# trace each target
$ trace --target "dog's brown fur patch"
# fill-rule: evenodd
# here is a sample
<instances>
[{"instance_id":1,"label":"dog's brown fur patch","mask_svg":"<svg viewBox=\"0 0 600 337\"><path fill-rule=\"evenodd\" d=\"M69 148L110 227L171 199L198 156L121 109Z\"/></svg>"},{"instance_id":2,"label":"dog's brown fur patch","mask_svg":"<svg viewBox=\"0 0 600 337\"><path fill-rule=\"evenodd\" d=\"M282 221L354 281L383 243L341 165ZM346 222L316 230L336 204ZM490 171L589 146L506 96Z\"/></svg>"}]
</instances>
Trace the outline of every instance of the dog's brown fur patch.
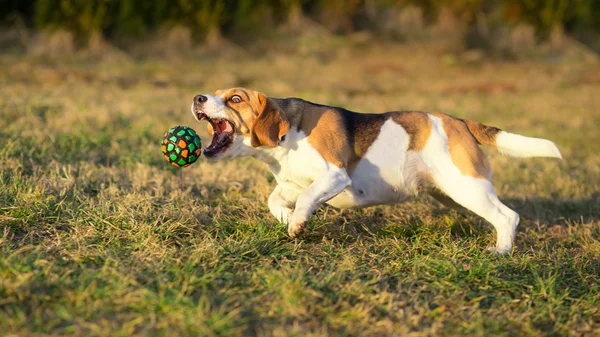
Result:
<instances>
[{"instance_id":1,"label":"dog's brown fur patch","mask_svg":"<svg viewBox=\"0 0 600 337\"><path fill-rule=\"evenodd\" d=\"M444 193L435 188L431 188L426 192L435 199L446 207L462 211L466 210L464 207L454 201L454 200Z\"/></svg>"},{"instance_id":2,"label":"dog's brown fur patch","mask_svg":"<svg viewBox=\"0 0 600 337\"><path fill-rule=\"evenodd\" d=\"M349 134L349 140L351 144L353 152L348 165L348 171L352 172L358 163L379 135L382 126L385 122L387 118L386 114L353 114L348 113L346 117L347 127Z\"/></svg>"},{"instance_id":3,"label":"dog's brown fur patch","mask_svg":"<svg viewBox=\"0 0 600 337\"><path fill-rule=\"evenodd\" d=\"M426 113L417 111L408 111L404 112L395 112L391 113L394 121L402 126L410 136L410 140L408 150L419 151L424 147L431 134L431 122Z\"/></svg>"},{"instance_id":4,"label":"dog's brown fur patch","mask_svg":"<svg viewBox=\"0 0 600 337\"><path fill-rule=\"evenodd\" d=\"M488 126L483 124L479 122L468 120L462 120L466 125L468 129L475 138L479 144L491 146L496 146L496 137L499 132L501 132L501 129L492 126Z\"/></svg>"},{"instance_id":5,"label":"dog's brown fur patch","mask_svg":"<svg viewBox=\"0 0 600 337\"><path fill-rule=\"evenodd\" d=\"M308 106L303 113L300 129L307 134L308 142L323 156L325 160L339 167L347 167L350 160L352 151L348 141L348 135L345 127L343 118L340 111L330 108L329 109L315 106Z\"/></svg>"},{"instance_id":6,"label":"dog's brown fur patch","mask_svg":"<svg viewBox=\"0 0 600 337\"><path fill-rule=\"evenodd\" d=\"M381 127L387 118L389 114L368 114L354 113L343 109L316 104L293 98L275 99L281 110L292 126L305 133L310 144L329 162L340 167L345 167L350 173L378 136Z\"/></svg>"},{"instance_id":7,"label":"dog's brown fur patch","mask_svg":"<svg viewBox=\"0 0 600 337\"><path fill-rule=\"evenodd\" d=\"M433 111L430 115L440 118L448 139L448 149L450 153L452 161L462 174L480 178L488 179L491 175L491 171L489 164L485 155L479 147L476 139L467 127L465 123L446 114Z\"/></svg>"},{"instance_id":8,"label":"dog's brown fur patch","mask_svg":"<svg viewBox=\"0 0 600 337\"><path fill-rule=\"evenodd\" d=\"M263 145L271 147L275 147L286 133L287 134L290 128L290 124L286 117L282 113L277 105L261 93L247 98L257 106L258 111L258 115L252 122L250 127L251 141L251 145L255 147Z\"/></svg>"}]
</instances>

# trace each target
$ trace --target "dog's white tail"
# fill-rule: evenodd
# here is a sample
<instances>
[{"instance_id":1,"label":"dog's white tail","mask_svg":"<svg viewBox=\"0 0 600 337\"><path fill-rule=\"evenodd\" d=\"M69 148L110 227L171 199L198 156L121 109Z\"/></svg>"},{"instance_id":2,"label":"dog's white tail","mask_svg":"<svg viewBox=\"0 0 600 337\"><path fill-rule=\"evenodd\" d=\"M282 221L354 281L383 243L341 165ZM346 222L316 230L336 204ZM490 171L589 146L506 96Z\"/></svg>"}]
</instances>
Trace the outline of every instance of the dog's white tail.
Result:
<instances>
[{"instance_id":1,"label":"dog's white tail","mask_svg":"<svg viewBox=\"0 0 600 337\"><path fill-rule=\"evenodd\" d=\"M527 137L503 131L500 131L496 136L496 146L499 151L504 154L517 157L551 157L562 158L561 153L553 142L545 139Z\"/></svg>"},{"instance_id":2,"label":"dog's white tail","mask_svg":"<svg viewBox=\"0 0 600 337\"><path fill-rule=\"evenodd\" d=\"M503 131L495 127L485 125L481 123L468 120L462 120L466 125L479 144L487 145L496 147L501 153L517 157L551 157L562 158L561 153L553 142L545 139L527 137Z\"/></svg>"}]
</instances>

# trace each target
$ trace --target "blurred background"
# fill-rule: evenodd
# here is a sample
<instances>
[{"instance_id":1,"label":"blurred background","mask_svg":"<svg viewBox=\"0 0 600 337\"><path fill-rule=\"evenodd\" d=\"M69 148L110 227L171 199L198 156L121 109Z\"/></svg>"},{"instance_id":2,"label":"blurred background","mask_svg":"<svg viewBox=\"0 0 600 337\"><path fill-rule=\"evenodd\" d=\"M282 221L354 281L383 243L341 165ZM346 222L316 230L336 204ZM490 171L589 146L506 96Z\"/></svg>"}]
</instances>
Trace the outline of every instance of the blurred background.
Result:
<instances>
[{"instance_id":1,"label":"blurred background","mask_svg":"<svg viewBox=\"0 0 600 337\"><path fill-rule=\"evenodd\" d=\"M97 52L107 43L130 52L169 53L169 47L184 51L200 44L217 45L225 40L246 47L259 40L288 38L310 30L341 36L362 32L376 38L400 41L421 41L442 40L446 46L454 48L479 49L509 57L531 52L537 47L550 44L555 49L565 48L565 36L569 37L596 51L600 50L600 42L597 34L600 29L600 1L594 0L305 0L160 0L153 1L136 0L0 0L0 22L4 28L0 40L0 49L6 51L33 51L39 53L55 53L86 49ZM161 39L160 47L151 48L151 39Z\"/></svg>"}]
</instances>

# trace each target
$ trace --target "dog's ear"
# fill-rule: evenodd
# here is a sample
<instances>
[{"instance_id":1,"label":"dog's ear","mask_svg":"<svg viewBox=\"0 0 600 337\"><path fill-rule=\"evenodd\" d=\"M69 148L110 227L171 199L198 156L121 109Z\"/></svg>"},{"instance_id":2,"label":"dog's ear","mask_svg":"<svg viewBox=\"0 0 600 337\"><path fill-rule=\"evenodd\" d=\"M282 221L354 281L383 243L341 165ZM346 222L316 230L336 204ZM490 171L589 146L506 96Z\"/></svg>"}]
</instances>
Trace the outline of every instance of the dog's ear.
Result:
<instances>
[{"instance_id":1,"label":"dog's ear","mask_svg":"<svg viewBox=\"0 0 600 337\"><path fill-rule=\"evenodd\" d=\"M251 136L251 145L254 147L258 147L264 145L271 147L276 147L283 136L289 132L290 126L289 122L274 102L261 93L257 93L257 98L259 103L258 114L250 130Z\"/></svg>"}]
</instances>

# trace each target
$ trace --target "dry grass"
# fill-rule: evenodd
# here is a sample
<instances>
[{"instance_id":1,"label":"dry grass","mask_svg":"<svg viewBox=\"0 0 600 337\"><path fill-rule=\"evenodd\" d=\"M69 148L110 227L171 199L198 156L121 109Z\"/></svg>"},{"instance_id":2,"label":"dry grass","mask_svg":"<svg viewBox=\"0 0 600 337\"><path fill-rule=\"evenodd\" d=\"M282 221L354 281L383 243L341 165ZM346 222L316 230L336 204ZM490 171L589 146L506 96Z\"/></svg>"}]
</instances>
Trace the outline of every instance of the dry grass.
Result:
<instances>
[{"instance_id":1,"label":"dry grass","mask_svg":"<svg viewBox=\"0 0 600 337\"><path fill-rule=\"evenodd\" d=\"M319 49L307 42L297 49L284 45L267 53L237 50L216 55L209 52L161 60L153 58L133 60L121 55L103 60L74 57L56 60L6 55L0 57L0 330L6 336L45 335L112 336L150 335L363 336L489 335L574 336L600 334L600 148L597 135L600 122L600 66L596 63L526 61L511 63L490 60L472 62L422 46L393 46L348 44L332 39L328 49ZM162 158L158 144L164 131L175 124L186 124L204 132L188 111L193 94L239 85L255 88L274 96L294 96L360 111L380 111L402 109L437 110L480 121L518 133L554 139L566 161L507 158L488 150L495 175L495 185L502 200L522 215L514 254L504 258L483 252L495 239L492 227L475 216L449 211L426 197L400 206L344 211L323 207L311 223L312 230L304 240L290 240L269 213L265 201L274 183L265 166L250 159L211 163L202 161L183 171L170 167Z\"/></svg>"}]
</instances>

